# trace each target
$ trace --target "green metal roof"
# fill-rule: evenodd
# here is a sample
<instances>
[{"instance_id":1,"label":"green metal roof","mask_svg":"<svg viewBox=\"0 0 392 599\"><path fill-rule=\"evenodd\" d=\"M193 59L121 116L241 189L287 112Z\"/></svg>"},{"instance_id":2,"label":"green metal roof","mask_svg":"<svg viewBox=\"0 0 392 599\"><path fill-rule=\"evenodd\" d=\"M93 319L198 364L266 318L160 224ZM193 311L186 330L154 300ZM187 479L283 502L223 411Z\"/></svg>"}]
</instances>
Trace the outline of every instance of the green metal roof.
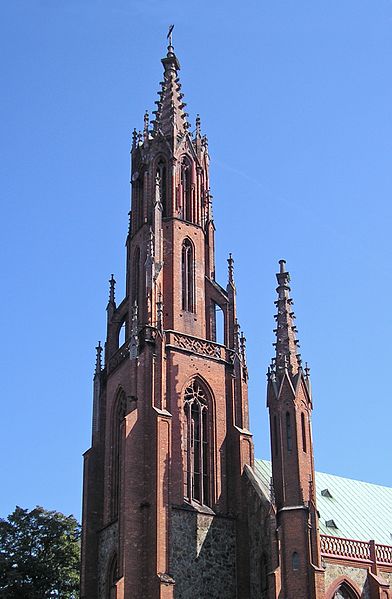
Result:
<instances>
[{"instance_id":1,"label":"green metal roof","mask_svg":"<svg viewBox=\"0 0 392 599\"><path fill-rule=\"evenodd\" d=\"M375 540L378 544L392 545L392 488L350 479L324 473L316 472L316 487L317 507L320 513L319 525L321 534L364 541ZM255 460L254 474L261 489L268 499L271 475L271 462L264 460Z\"/></svg>"}]
</instances>

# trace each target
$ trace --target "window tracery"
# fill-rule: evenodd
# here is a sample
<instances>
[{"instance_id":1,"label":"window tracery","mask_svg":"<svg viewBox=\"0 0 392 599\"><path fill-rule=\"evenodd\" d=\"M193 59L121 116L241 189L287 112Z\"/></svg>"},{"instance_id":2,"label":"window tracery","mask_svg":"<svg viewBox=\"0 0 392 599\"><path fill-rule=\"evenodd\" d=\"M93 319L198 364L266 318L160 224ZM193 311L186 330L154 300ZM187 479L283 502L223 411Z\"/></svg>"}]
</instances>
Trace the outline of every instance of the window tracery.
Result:
<instances>
[{"instance_id":1,"label":"window tracery","mask_svg":"<svg viewBox=\"0 0 392 599\"><path fill-rule=\"evenodd\" d=\"M119 511L120 487L122 452L122 426L126 413L126 398L125 394L122 390L116 400L113 412L112 427L112 444L111 485L111 513L112 519L117 518Z\"/></svg>"},{"instance_id":2,"label":"window tracery","mask_svg":"<svg viewBox=\"0 0 392 599\"><path fill-rule=\"evenodd\" d=\"M185 239L182 246L182 253L181 257L182 263L182 309L189 312L194 312L194 258L193 245L189 239Z\"/></svg>"},{"instance_id":3,"label":"window tracery","mask_svg":"<svg viewBox=\"0 0 392 599\"><path fill-rule=\"evenodd\" d=\"M185 426L184 427L184 464L185 468L184 477L184 495L187 500L192 501L196 501L201 504L208 505L210 501L209 484L209 442L208 419L208 403L206 395L201 385L197 380L193 380L185 390L184 399Z\"/></svg>"},{"instance_id":4,"label":"window tracery","mask_svg":"<svg viewBox=\"0 0 392 599\"><path fill-rule=\"evenodd\" d=\"M156 202L158 199L162 206L162 213L165 217L167 210L167 173L166 164L163 159L160 159L157 164L156 173L155 183L156 187Z\"/></svg>"},{"instance_id":5,"label":"window tracery","mask_svg":"<svg viewBox=\"0 0 392 599\"><path fill-rule=\"evenodd\" d=\"M185 157L181 160L181 202L184 221L185 220L192 222L193 220L192 210L191 193L191 185L192 173L190 161Z\"/></svg>"}]
</instances>

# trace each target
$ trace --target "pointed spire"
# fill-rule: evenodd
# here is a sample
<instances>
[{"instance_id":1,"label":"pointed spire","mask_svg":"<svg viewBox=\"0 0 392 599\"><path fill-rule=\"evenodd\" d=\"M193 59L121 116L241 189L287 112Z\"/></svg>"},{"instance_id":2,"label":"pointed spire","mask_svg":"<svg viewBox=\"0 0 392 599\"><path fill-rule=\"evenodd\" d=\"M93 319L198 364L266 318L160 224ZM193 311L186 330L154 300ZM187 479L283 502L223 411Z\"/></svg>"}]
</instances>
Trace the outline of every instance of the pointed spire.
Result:
<instances>
[{"instance_id":1,"label":"pointed spire","mask_svg":"<svg viewBox=\"0 0 392 599\"><path fill-rule=\"evenodd\" d=\"M96 376L98 374L102 371L102 358L101 356L103 349L101 345L101 343L99 340L98 344L95 349L96 349L96 355L95 372Z\"/></svg>"},{"instance_id":2,"label":"pointed spire","mask_svg":"<svg viewBox=\"0 0 392 599\"><path fill-rule=\"evenodd\" d=\"M109 297L108 304L115 305L115 286L116 282L112 273L109 282Z\"/></svg>"},{"instance_id":3,"label":"pointed spire","mask_svg":"<svg viewBox=\"0 0 392 599\"><path fill-rule=\"evenodd\" d=\"M277 323L277 327L274 332L276 332L276 343L274 343L276 350L276 357L275 361L277 373L285 371L292 375L296 375L301 365L300 355L298 352L299 343L296 338L296 328L294 324L295 315L292 309L292 300L290 297L290 276L285 267L285 260L279 260L280 272L276 275L278 283L277 291L278 295L278 299L275 303L277 307L277 315L275 316Z\"/></svg>"},{"instance_id":4,"label":"pointed spire","mask_svg":"<svg viewBox=\"0 0 392 599\"><path fill-rule=\"evenodd\" d=\"M154 128L154 133L161 132L166 136L173 136L179 133L184 133L188 130L189 126L187 119L187 114L184 110L186 104L182 101L181 85L179 81L178 73L180 66L172 45L172 35L173 25L169 30L168 39L169 43L166 57L161 60L164 67L164 79L161 83L161 89L157 103L157 110L153 112L155 113Z\"/></svg>"}]
</instances>

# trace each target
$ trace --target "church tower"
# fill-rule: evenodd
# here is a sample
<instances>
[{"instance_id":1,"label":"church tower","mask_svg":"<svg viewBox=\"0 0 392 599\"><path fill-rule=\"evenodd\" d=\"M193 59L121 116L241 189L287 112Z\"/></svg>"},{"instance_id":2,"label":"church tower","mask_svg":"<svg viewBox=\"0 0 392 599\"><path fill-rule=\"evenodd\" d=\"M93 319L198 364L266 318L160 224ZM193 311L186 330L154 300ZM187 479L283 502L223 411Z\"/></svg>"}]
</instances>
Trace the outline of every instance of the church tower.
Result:
<instances>
[{"instance_id":1,"label":"church tower","mask_svg":"<svg viewBox=\"0 0 392 599\"><path fill-rule=\"evenodd\" d=\"M132 197L129 230L126 245L126 295L119 303L115 298L115 278L111 275L107 317L107 335L104 349L98 344L94 384L92 446L85 454L84 475L81 598L86 599L193 599L244 598L249 597L249 560L247 548L247 524L242 503L241 478L245 464L253 466L253 445L248 423L247 374L244 337L238 326L232 256L228 261L228 281L225 289L216 282L214 260L214 228L210 190L208 145L197 116L195 130L191 132L179 79L180 66L170 39L166 57L162 59L164 72L153 122L145 113L143 132L134 131L131 154Z\"/></svg>"},{"instance_id":2,"label":"church tower","mask_svg":"<svg viewBox=\"0 0 392 599\"><path fill-rule=\"evenodd\" d=\"M295 317L289 288L290 277L285 268L285 260L280 260L280 271L277 275L277 300L275 357L268 372L267 403L269 410L272 465L272 486L276 517L277 550L272 568L273 572L271 579L269 599L324 599L324 570L321 566L320 545L315 490L314 460L311 427L312 398L309 371L308 367L302 368L296 335L297 331L294 321Z\"/></svg>"}]
</instances>

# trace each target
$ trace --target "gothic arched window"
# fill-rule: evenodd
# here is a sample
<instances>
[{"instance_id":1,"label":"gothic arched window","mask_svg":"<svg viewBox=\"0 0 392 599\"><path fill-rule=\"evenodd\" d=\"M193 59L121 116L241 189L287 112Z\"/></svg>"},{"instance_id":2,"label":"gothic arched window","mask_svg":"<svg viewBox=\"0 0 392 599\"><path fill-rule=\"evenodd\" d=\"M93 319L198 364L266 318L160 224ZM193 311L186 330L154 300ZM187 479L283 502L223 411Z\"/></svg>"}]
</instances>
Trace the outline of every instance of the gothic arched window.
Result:
<instances>
[{"instance_id":1,"label":"gothic arched window","mask_svg":"<svg viewBox=\"0 0 392 599\"><path fill-rule=\"evenodd\" d=\"M333 596L333 599L358 599L358 596L356 592L345 582L343 582L335 592Z\"/></svg>"},{"instance_id":2,"label":"gothic arched window","mask_svg":"<svg viewBox=\"0 0 392 599\"><path fill-rule=\"evenodd\" d=\"M162 206L162 214L166 216L167 208L167 173L166 164L162 158L158 162L156 170L156 194Z\"/></svg>"},{"instance_id":3,"label":"gothic arched window","mask_svg":"<svg viewBox=\"0 0 392 599\"><path fill-rule=\"evenodd\" d=\"M286 414L286 434L287 446L287 450L290 451L292 450L292 438L291 421L290 414L288 411Z\"/></svg>"},{"instance_id":4,"label":"gothic arched window","mask_svg":"<svg viewBox=\"0 0 392 599\"><path fill-rule=\"evenodd\" d=\"M185 239L182 246L181 264L182 272L182 309L189 312L195 312L194 301L194 258L193 245L189 239Z\"/></svg>"},{"instance_id":5,"label":"gothic arched window","mask_svg":"<svg viewBox=\"0 0 392 599\"><path fill-rule=\"evenodd\" d=\"M107 587L106 591L106 595L107 599L116 599L116 583L118 578L117 569L117 557L118 556L114 555L111 560L109 566L107 576L106 587Z\"/></svg>"},{"instance_id":6,"label":"gothic arched window","mask_svg":"<svg viewBox=\"0 0 392 599\"><path fill-rule=\"evenodd\" d=\"M112 421L111 448L112 452L111 461L111 514L113 520L118 516L119 507L121 476L122 448L122 437L123 423L126 413L126 397L124 391L120 391L116 399L112 415Z\"/></svg>"},{"instance_id":7,"label":"gothic arched window","mask_svg":"<svg viewBox=\"0 0 392 599\"><path fill-rule=\"evenodd\" d=\"M132 288L131 288L132 306L135 302L139 308L139 298L140 276L140 248L137 247L135 251L133 256L132 269Z\"/></svg>"},{"instance_id":8,"label":"gothic arched window","mask_svg":"<svg viewBox=\"0 0 392 599\"><path fill-rule=\"evenodd\" d=\"M185 390L184 403L185 424L184 425L184 496L189 501L196 501L201 504L208 505L210 501L209 456L208 406L207 397L202 387L197 380L193 380Z\"/></svg>"},{"instance_id":9,"label":"gothic arched window","mask_svg":"<svg viewBox=\"0 0 392 599\"><path fill-rule=\"evenodd\" d=\"M136 172L133 176L133 193L132 216L133 230L136 231L140 228L143 223L143 194L144 196L143 187L143 175Z\"/></svg>"},{"instance_id":10,"label":"gothic arched window","mask_svg":"<svg viewBox=\"0 0 392 599\"><path fill-rule=\"evenodd\" d=\"M189 160L184 157L181 163L181 200L183 219L191 222L193 221L192 208L191 194L191 190L192 168Z\"/></svg>"},{"instance_id":11,"label":"gothic arched window","mask_svg":"<svg viewBox=\"0 0 392 599\"><path fill-rule=\"evenodd\" d=\"M306 437L305 416L305 415L302 411L301 416L301 420L302 440L302 447L304 452L308 451L307 450Z\"/></svg>"},{"instance_id":12,"label":"gothic arched window","mask_svg":"<svg viewBox=\"0 0 392 599\"><path fill-rule=\"evenodd\" d=\"M296 571L300 569L300 562L299 555L297 552L293 552L292 557L292 567L293 571Z\"/></svg>"},{"instance_id":13,"label":"gothic arched window","mask_svg":"<svg viewBox=\"0 0 392 599\"><path fill-rule=\"evenodd\" d=\"M277 420L277 416L275 415L273 420L274 426L273 435L274 439L274 443L275 455L277 456L279 452L279 444L278 431Z\"/></svg>"}]
</instances>

